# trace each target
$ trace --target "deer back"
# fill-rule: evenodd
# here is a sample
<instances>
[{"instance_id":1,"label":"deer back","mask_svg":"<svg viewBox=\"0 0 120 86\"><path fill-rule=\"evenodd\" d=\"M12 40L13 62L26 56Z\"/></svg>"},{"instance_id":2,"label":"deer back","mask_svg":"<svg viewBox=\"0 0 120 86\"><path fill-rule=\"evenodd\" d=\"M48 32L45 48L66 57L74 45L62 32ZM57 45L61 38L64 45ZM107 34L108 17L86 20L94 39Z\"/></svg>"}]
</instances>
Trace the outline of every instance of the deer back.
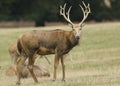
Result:
<instances>
[{"instance_id":1,"label":"deer back","mask_svg":"<svg viewBox=\"0 0 120 86\"><path fill-rule=\"evenodd\" d=\"M40 30L34 30L29 32L28 32L22 35L20 39L20 43L23 48L23 51L24 49L25 53L30 54L32 51L33 53L37 52L41 55L54 54L56 52L61 52L62 50L63 54L69 52L70 49L78 43L78 39L77 41L74 36L72 31L56 30L47 31L45 30L46 31Z\"/></svg>"}]
</instances>

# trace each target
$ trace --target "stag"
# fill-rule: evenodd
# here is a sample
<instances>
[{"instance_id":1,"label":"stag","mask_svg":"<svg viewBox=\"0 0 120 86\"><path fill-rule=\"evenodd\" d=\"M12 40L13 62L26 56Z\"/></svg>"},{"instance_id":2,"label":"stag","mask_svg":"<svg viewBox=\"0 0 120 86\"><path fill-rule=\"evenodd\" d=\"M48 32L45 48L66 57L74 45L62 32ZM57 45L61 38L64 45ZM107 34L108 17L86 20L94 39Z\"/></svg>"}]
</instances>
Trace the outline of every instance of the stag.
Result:
<instances>
[{"instance_id":1,"label":"stag","mask_svg":"<svg viewBox=\"0 0 120 86\"><path fill-rule=\"evenodd\" d=\"M34 81L37 82L39 82L38 81L34 73L33 69L33 65L35 61L35 54L39 52L40 55L44 55L55 54L54 65L53 81L55 81L57 77L57 68L59 63L59 59L61 61L62 69L62 73L63 75L62 80L65 81L65 72L64 55L66 54L74 47L78 44L79 44L79 40L81 36L81 32L83 25L83 23L88 16L90 12L90 5L85 5L84 1L83 3L83 8L80 4L81 10L82 8L83 16L84 16L81 22L77 24L75 24L71 21L69 16L71 8L71 7L69 8L67 12L65 12L66 4L62 7L61 5L60 8L60 15L62 15L68 23L70 23L72 27L71 26L72 30L71 31L59 30L33 30L29 32L24 33L19 39L17 45L19 53L21 53L21 56L19 62L18 60L17 69L17 78L18 76L17 84L20 84L21 76L22 67L24 63L27 58L24 57L28 57L28 68L32 76Z\"/></svg>"}]
</instances>

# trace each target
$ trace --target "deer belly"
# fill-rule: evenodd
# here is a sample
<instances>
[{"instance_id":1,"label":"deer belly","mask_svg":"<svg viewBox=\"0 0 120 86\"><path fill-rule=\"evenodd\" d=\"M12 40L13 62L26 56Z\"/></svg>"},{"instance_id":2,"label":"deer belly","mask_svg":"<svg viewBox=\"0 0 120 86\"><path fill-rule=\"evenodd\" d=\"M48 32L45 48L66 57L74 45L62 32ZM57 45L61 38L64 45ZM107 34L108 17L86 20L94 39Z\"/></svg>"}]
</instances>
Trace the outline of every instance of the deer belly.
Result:
<instances>
[{"instance_id":1,"label":"deer belly","mask_svg":"<svg viewBox=\"0 0 120 86\"><path fill-rule=\"evenodd\" d=\"M55 52L55 50L53 49L48 49L44 47L40 47L37 52L37 54L41 55L45 55L54 54Z\"/></svg>"}]
</instances>

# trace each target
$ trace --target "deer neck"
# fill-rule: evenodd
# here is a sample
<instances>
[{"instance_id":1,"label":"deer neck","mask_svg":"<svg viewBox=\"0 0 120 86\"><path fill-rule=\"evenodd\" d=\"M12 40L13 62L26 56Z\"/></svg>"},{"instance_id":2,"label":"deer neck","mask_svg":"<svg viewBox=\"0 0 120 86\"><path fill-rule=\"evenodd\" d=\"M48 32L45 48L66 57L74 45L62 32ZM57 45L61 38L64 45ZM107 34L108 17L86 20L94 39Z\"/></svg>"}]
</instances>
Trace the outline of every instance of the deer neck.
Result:
<instances>
[{"instance_id":1,"label":"deer neck","mask_svg":"<svg viewBox=\"0 0 120 86\"><path fill-rule=\"evenodd\" d=\"M72 46L74 47L75 46L79 44L79 39L76 39L72 31L70 31L69 38L70 41Z\"/></svg>"}]
</instances>

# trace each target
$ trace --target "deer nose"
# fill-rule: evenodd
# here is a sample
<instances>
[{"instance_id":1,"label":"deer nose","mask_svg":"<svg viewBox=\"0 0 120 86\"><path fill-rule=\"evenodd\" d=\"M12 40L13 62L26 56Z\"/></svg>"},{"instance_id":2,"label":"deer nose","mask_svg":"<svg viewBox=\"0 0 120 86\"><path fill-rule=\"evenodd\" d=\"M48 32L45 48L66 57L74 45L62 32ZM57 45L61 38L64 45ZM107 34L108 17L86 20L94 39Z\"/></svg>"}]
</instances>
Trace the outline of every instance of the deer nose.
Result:
<instances>
[{"instance_id":1,"label":"deer nose","mask_svg":"<svg viewBox=\"0 0 120 86\"><path fill-rule=\"evenodd\" d=\"M77 39L80 39L80 37L78 36L74 37Z\"/></svg>"}]
</instances>

